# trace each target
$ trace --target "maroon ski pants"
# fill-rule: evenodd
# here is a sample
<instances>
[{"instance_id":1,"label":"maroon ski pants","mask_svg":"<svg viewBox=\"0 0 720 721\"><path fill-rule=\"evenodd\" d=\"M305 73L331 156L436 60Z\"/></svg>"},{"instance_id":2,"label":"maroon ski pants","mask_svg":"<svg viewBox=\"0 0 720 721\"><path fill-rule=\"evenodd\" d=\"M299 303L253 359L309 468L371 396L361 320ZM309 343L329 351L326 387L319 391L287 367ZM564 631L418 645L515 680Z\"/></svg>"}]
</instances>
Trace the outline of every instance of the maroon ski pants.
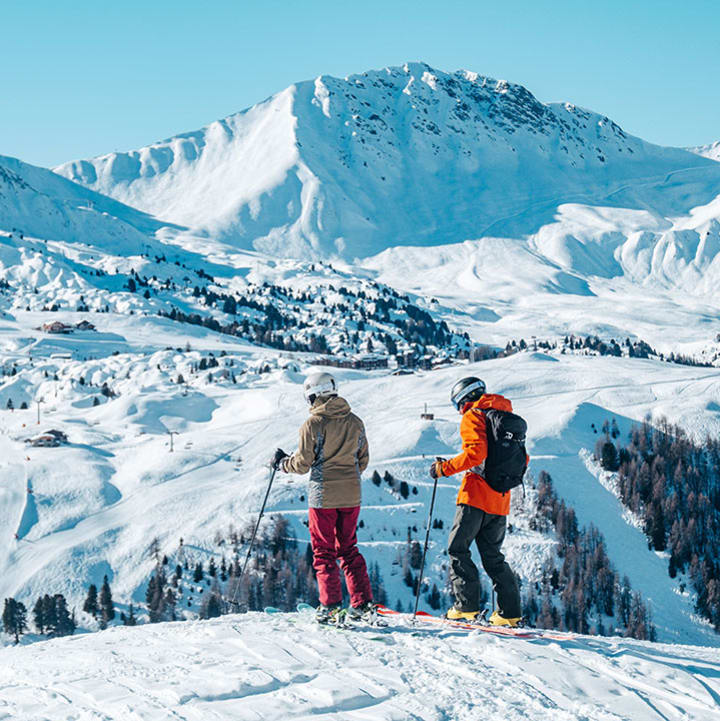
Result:
<instances>
[{"instance_id":1,"label":"maroon ski pants","mask_svg":"<svg viewBox=\"0 0 720 721\"><path fill-rule=\"evenodd\" d=\"M360 507L330 509L309 508L309 528L314 559L313 564L318 582L320 603L326 605L340 604L342 600L341 578L337 563L338 560L343 571L352 606L358 606L373 599L365 560L358 550L356 530Z\"/></svg>"}]
</instances>

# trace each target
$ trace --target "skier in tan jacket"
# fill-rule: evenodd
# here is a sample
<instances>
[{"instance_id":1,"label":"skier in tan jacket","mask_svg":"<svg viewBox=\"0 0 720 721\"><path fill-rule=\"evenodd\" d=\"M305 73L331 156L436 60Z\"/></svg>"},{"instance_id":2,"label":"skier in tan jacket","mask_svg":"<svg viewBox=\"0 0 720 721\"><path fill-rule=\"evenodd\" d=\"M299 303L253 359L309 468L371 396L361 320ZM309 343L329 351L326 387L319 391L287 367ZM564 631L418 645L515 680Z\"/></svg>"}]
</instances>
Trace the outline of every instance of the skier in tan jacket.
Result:
<instances>
[{"instance_id":1,"label":"skier in tan jacket","mask_svg":"<svg viewBox=\"0 0 720 721\"><path fill-rule=\"evenodd\" d=\"M305 397L310 405L310 416L300 429L298 450L291 455L278 448L273 458L273 465L285 473L304 474L309 471L309 527L320 601L316 616L319 623L336 623L341 611L342 594L338 560L344 573L351 603L347 613L351 619L372 620L376 612L365 561L358 549L356 532L361 500L361 475L367 467L369 459L368 445L363 421L351 412L349 404L337 394L337 382L328 372L309 375L304 384Z\"/></svg>"}]
</instances>

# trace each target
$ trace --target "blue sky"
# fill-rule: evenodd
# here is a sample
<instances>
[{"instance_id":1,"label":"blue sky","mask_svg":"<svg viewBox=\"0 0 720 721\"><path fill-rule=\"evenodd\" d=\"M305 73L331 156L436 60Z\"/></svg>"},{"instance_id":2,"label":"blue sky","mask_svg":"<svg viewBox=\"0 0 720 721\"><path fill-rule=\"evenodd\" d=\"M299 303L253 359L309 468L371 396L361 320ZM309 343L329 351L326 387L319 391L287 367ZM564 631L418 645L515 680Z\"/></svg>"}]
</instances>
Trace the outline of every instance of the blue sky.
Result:
<instances>
[{"instance_id":1,"label":"blue sky","mask_svg":"<svg viewBox=\"0 0 720 721\"><path fill-rule=\"evenodd\" d=\"M343 75L419 59L446 71L462 68L524 84L542 101L567 100L608 115L628 131L656 143L693 146L720 139L720 0L606 0L588 3L583 0L408 1L246 0L152 0L109 3L95 0L0 0L0 153L48 167L67 160L134 148L193 129L250 105L295 82L322 74Z\"/></svg>"}]
</instances>

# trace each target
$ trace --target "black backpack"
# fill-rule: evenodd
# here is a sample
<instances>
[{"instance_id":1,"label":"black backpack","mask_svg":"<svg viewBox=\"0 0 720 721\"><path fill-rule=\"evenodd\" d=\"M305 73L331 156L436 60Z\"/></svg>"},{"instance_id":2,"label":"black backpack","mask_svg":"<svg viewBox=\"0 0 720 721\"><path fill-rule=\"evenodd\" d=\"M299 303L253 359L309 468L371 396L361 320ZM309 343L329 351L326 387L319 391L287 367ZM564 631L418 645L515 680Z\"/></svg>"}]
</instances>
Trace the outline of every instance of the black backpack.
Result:
<instances>
[{"instance_id":1,"label":"black backpack","mask_svg":"<svg viewBox=\"0 0 720 721\"><path fill-rule=\"evenodd\" d=\"M527 428L527 422L521 417L513 413L496 409L482 409L486 419L486 431L488 450L488 455L484 465L482 476L493 490L503 494L522 483L527 464L527 457L525 443Z\"/></svg>"}]
</instances>

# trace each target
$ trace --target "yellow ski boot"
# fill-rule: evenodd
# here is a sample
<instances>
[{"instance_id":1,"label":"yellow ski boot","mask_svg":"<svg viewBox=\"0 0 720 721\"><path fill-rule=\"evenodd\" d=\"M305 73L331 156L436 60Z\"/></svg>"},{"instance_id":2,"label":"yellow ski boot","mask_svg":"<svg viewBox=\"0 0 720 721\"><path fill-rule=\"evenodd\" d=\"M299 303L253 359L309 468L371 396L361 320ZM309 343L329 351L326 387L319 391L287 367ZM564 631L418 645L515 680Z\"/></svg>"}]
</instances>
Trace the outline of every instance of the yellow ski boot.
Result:
<instances>
[{"instance_id":1,"label":"yellow ski boot","mask_svg":"<svg viewBox=\"0 0 720 721\"><path fill-rule=\"evenodd\" d=\"M446 612L445 617L446 619L456 621L475 622L479 616L479 611L473 611L467 612L458 610L453 606Z\"/></svg>"},{"instance_id":2,"label":"yellow ski boot","mask_svg":"<svg viewBox=\"0 0 720 721\"><path fill-rule=\"evenodd\" d=\"M521 626L522 619L521 617L515 618L506 618L500 615L496 609L489 618L488 621L489 625L495 626L516 627Z\"/></svg>"}]
</instances>

